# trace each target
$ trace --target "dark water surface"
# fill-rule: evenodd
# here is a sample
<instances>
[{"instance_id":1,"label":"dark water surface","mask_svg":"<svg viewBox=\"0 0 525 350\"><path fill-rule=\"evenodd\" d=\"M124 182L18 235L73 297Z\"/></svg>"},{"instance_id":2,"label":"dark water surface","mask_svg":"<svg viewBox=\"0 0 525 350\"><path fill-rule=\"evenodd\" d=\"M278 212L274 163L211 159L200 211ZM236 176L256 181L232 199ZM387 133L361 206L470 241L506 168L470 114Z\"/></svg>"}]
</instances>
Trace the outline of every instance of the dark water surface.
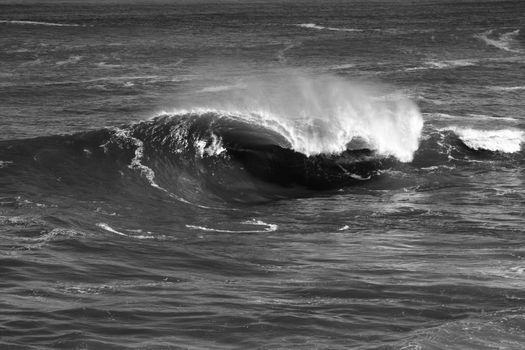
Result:
<instances>
[{"instance_id":1,"label":"dark water surface","mask_svg":"<svg viewBox=\"0 0 525 350\"><path fill-rule=\"evenodd\" d=\"M232 348L371 349L522 349L525 345L525 172L524 134L525 122L525 1L276 1L264 2L160 2L62 3L0 2L0 349L227 349Z\"/></svg>"}]
</instances>

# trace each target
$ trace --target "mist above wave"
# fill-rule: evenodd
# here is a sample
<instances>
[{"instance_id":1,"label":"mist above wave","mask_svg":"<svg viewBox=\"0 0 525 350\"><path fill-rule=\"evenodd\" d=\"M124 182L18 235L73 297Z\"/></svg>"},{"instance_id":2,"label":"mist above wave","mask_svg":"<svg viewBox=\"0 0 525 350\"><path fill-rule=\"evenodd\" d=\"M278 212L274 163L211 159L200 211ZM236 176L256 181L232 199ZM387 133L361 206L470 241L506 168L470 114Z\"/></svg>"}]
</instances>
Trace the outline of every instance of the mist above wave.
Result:
<instances>
[{"instance_id":1,"label":"mist above wave","mask_svg":"<svg viewBox=\"0 0 525 350\"><path fill-rule=\"evenodd\" d=\"M292 149L308 156L323 154L338 154L344 152L352 141L358 140L368 148L383 156L393 156L404 162L412 161L413 153L417 150L424 121L416 105L405 97L398 95L394 98L382 99L385 90L382 86L353 82L329 75L311 75L293 72L286 72L277 74L247 78L242 83L242 88L222 92L220 96L200 97L185 109L168 112L170 114L213 111L223 114L233 115L246 121L264 127L280 134L288 141Z\"/></svg>"}]
</instances>

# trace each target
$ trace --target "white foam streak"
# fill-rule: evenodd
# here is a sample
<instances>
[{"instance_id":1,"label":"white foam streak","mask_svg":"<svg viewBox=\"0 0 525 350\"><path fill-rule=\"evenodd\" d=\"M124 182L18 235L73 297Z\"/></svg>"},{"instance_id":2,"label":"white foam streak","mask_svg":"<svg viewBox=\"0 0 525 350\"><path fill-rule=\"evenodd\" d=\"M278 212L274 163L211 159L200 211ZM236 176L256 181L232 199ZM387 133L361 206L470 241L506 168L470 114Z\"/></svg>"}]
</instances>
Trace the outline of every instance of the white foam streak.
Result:
<instances>
[{"instance_id":1,"label":"white foam streak","mask_svg":"<svg viewBox=\"0 0 525 350\"><path fill-rule=\"evenodd\" d=\"M13 161L4 161L0 160L0 169L2 168L6 168L12 164L13 164Z\"/></svg>"},{"instance_id":2,"label":"white foam streak","mask_svg":"<svg viewBox=\"0 0 525 350\"><path fill-rule=\"evenodd\" d=\"M122 236L138 239L151 239L162 238L162 236L158 237L151 235L129 235L114 229L112 227L105 223L98 223L95 225L109 232Z\"/></svg>"},{"instance_id":3,"label":"white foam streak","mask_svg":"<svg viewBox=\"0 0 525 350\"><path fill-rule=\"evenodd\" d=\"M206 87L200 90L199 92L202 93L210 93L226 91L228 90L241 88L244 86L240 85L221 85L217 86L214 86Z\"/></svg>"},{"instance_id":4,"label":"white foam streak","mask_svg":"<svg viewBox=\"0 0 525 350\"><path fill-rule=\"evenodd\" d=\"M477 62L477 60L471 59L456 59L458 60L430 61L426 64L432 68L439 69L443 69L459 67L474 66Z\"/></svg>"},{"instance_id":5,"label":"white foam streak","mask_svg":"<svg viewBox=\"0 0 525 350\"><path fill-rule=\"evenodd\" d=\"M346 64L344 64L334 65L328 68L328 70L344 70L354 68L356 67L356 64L350 63Z\"/></svg>"},{"instance_id":6,"label":"white foam streak","mask_svg":"<svg viewBox=\"0 0 525 350\"><path fill-rule=\"evenodd\" d=\"M425 62L423 66L410 67L403 70L405 72L407 72L436 69L434 70L443 69L451 69L460 67L475 66L479 61L475 59L458 59L456 60L442 60L440 61L436 60L432 60Z\"/></svg>"},{"instance_id":7,"label":"white foam streak","mask_svg":"<svg viewBox=\"0 0 525 350\"><path fill-rule=\"evenodd\" d=\"M425 119L432 120L447 120L462 121L466 121L470 123L480 121L486 120L493 121L504 121L513 122L516 123L520 120L512 117L496 116L480 114L470 113L466 115L454 115L443 113L424 113L423 115Z\"/></svg>"},{"instance_id":8,"label":"white foam streak","mask_svg":"<svg viewBox=\"0 0 525 350\"><path fill-rule=\"evenodd\" d=\"M511 129L493 130L483 130L467 128L451 127L446 130L451 130L469 147L476 150L486 150L495 152L497 151L507 153L513 153L521 151L521 145L525 140L523 131Z\"/></svg>"},{"instance_id":9,"label":"white foam streak","mask_svg":"<svg viewBox=\"0 0 525 350\"><path fill-rule=\"evenodd\" d=\"M253 220L244 221L244 222L240 223L244 225L263 226L265 228L258 230L236 230L220 229L207 227L203 226L193 225L184 225L188 228L204 231L210 232L229 233L256 233L273 232L278 229L278 225L266 223L260 220L251 219Z\"/></svg>"},{"instance_id":10,"label":"white foam streak","mask_svg":"<svg viewBox=\"0 0 525 350\"><path fill-rule=\"evenodd\" d=\"M60 66L62 65L73 64L74 64L79 62L82 58L82 56L74 55L72 57L71 55L68 59L61 61L59 61L55 64Z\"/></svg>"},{"instance_id":11,"label":"white foam streak","mask_svg":"<svg viewBox=\"0 0 525 350\"><path fill-rule=\"evenodd\" d=\"M208 102L208 108L204 108L174 111L175 114L213 112L221 115L239 118L274 131L286 138L292 149L308 156L323 154L339 154L347 149L347 144L356 137L365 141L371 149L384 156L393 156L404 162L412 161L414 151L418 149L423 120L416 105L407 99L398 95L396 99L381 100L376 97L381 94L381 88L352 83L337 77L327 75L309 76L302 74L283 74L276 77L258 78L245 83L246 88L241 91L229 91L230 95L217 100Z\"/></svg>"},{"instance_id":12,"label":"white foam streak","mask_svg":"<svg viewBox=\"0 0 525 350\"><path fill-rule=\"evenodd\" d=\"M95 225L109 232L114 233L118 235L124 236L128 237L128 235L114 229L107 224L105 223L98 223Z\"/></svg>"},{"instance_id":13,"label":"white foam streak","mask_svg":"<svg viewBox=\"0 0 525 350\"><path fill-rule=\"evenodd\" d=\"M525 90L525 86L493 86L488 88L497 91L511 91L509 92L520 91Z\"/></svg>"},{"instance_id":14,"label":"white foam streak","mask_svg":"<svg viewBox=\"0 0 525 350\"><path fill-rule=\"evenodd\" d=\"M147 179L151 186L162 190L168 192L154 181L155 175L154 171L150 168L146 166L141 163L143 157L144 147L144 143L139 139L131 136L130 130L116 129L116 136L125 139L130 140L134 144L135 148L134 157L128 167L131 169L136 169L140 171L143 176Z\"/></svg>"},{"instance_id":15,"label":"white foam streak","mask_svg":"<svg viewBox=\"0 0 525 350\"><path fill-rule=\"evenodd\" d=\"M0 23L10 24L27 25L51 26L64 27L78 27L81 25L77 24L68 24L60 23L44 22L36 21L16 20L0 20Z\"/></svg>"},{"instance_id":16,"label":"white foam streak","mask_svg":"<svg viewBox=\"0 0 525 350\"><path fill-rule=\"evenodd\" d=\"M332 31L349 32L360 32L364 31L360 29L348 28L327 27L315 24L316 23L305 23L301 24L296 24L296 26L309 29L324 30Z\"/></svg>"}]
</instances>

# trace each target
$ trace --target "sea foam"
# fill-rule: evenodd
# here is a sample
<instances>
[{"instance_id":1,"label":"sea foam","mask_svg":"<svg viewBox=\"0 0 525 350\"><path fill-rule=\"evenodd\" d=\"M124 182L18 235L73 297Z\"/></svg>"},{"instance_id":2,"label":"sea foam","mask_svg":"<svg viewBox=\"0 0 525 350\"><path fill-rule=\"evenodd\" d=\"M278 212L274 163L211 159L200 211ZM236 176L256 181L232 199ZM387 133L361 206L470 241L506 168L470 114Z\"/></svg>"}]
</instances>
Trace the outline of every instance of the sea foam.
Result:
<instances>
[{"instance_id":1,"label":"sea foam","mask_svg":"<svg viewBox=\"0 0 525 350\"><path fill-rule=\"evenodd\" d=\"M254 219L241 222L242 225L248 225L258 227L262 227L261 229L239 230L233 230L214 228L207 227L203 226L193 225L186 225L187 228L204 231L210 232L229 233L256 233L273 232L278 229L278 225L264 222L264 221Z\"/></svg>"}]
</instances>

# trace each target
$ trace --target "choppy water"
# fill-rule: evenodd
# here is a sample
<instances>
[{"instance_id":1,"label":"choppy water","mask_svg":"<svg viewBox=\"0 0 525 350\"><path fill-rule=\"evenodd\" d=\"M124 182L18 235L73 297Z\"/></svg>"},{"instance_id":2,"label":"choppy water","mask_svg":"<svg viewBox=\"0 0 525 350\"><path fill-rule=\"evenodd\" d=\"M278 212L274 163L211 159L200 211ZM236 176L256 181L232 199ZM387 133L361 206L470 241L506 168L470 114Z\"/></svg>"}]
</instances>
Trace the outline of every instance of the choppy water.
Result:
<instances>
[{"instance_id":1,"label":"choppy water","mask_svg":"<svg viewBox=\"0 0 525 350\"><path fill-rule=\"evenodd\" d=\"M136 2L43 4L7 2L0 3L0 347L8 349L240 348L479 349L522 349L525 343L524 182L525 70L524 1L372 1L275 1L265 2Z\"/></svg>"}]
</instances>

